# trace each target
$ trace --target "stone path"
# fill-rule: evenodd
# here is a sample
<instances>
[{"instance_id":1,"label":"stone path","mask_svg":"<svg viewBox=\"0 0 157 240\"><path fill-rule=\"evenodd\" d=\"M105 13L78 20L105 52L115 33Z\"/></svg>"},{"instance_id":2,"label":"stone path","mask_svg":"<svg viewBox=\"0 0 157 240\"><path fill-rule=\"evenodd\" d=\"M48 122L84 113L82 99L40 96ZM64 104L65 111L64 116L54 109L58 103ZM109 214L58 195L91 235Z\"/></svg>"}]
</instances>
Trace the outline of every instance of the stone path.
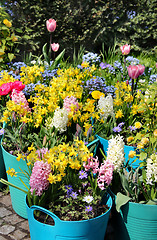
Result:
<instances>
[{"instance_id":1,"label":"stone path","mask_svg":"<svg viewBox=\"0 0 157 240\"><path fill-rule=\"evenodd\" d=\"M2 192L0 192L0 240L31 240L30 238L28 221L24 219L16 214L12 207L11 201L10 194L5 194Z\"/></svg>"},{"instance_id":2,"label":"stone path","mask_svg":"<svg viewBox=\"0 0 157 240\"><path fill-rule=\"evenodd\" d=\"M28 221L16 214L12 207L10 195L9 193L5 194L5 193L0 191L0 240L31 240L30 238ZM113 231L112 227L109 222L105 238L105 240L114 240L113 235Z\"/></svg>"}]
</instances>

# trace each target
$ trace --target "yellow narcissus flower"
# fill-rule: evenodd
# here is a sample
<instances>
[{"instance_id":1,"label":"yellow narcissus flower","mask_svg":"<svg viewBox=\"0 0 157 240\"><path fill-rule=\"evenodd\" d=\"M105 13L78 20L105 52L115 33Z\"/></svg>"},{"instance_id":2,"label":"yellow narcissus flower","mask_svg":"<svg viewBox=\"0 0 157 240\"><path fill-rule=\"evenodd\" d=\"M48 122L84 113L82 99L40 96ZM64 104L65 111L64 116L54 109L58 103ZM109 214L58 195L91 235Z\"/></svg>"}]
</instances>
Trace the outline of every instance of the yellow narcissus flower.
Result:
<instances>
[{"instance_id":1,"label":"yellow narcissus flower","mask_svg":"<svg viewBox=\"0 0 157 240\"><path fill-rule=\"evenodd\" d=\"M149 141L149 139L145 137L146 138L142 138L141 141L145 146Z\"/></svg>"},{"instance_id":2,"label":"yellow narcissus flower","mask_svg":"<svg viewBox=\"0 0 157 240\"><path fill-rule=\"evenodd\" d=\"M0 49L0 56L4 55L5 53L3 49Z\"/></svg>"},{"instance_id":3,"label":"yellow narcissus flower","mask_svg":"<svg viewBox=\"0 0 157 240\"><path fill-rule=\"evenodd\" d=\"M82 62L81 67L85 68L89 67L89 63L85 61L86 62Z\"/></svg>"},{"instance_id":4,"label":"yellow narcissus flower","mask_svg":"<svg viewBox=\"0 0 157 240\"><path fill-rule=\"evenodd\" d=\"M127 142L129 143L135 139L133 138L135 137L131 136L127 138Z\"/></svg>"},{"instance_id":5,"label":"yellow narcissus flower","mask_svg":"<svg viewBox=\"0 0 157 240\"><path fill-rule=\"evenodd\" d=\"M144 148L144 144L141 142L137 144L137 148L139 149L143 149Z\"/></svg>"},{"instance_id":6,"label":"yellow narcissus flower","mask_svg":"<svg viewBox=\"0 0 157 240\"><path fill-rule=\"evenodd\" d=\"M13 24L9 21L7 20L9 19L4 19L3 22L6 26L10 28L12 25Z\"/></svg>"},{"instance_id":7,"label":"yellow narcissus flower","mask_svg":"<svg viewBox=\"0 0 157 240\"><path fill-rule=\"evenodd\" d=\"M140 129L142 126L143 125L139 122L135 122L135 127L136 129Z\"/></svg>"},{"instance_id":8,"label":"yellow narcissus flower","mask_svg":"<svg viewBox=\"0 0 157 240\"><path fill-rule=\"evenodd\" d=\"M122 118L124 116L122 110L119 109L115 114L115 118Z\"/></svg>"},{"instance_id":9,"label":"yellow narcissus flower","mask_svg":"<svg viewBox=\"0 0 157 240\"><path fill-rule=\"evenodd\" d=\"M157 136L157 129L155 129L153 133L156 138Z\"/></svg>"},{"instance_id":10,"label":"yellow narcissus flower","mask_svg":"<svg viewBox=\"0 0 157 240\"><path fill-rule=\"evenodd\" d=\"M96 99L100 99L101 96L103 96L104 98L105 94L101 92L96 90L95 92L94 90L91 94L92 96L96 101Z\"/></svg>"},{"instance_id":11,"label":"yellow narcissus flower","mask_svg":"<svg viewBox=\"0 0 157 240\"><path fill-rule=\"evenodd\" d=\"M132 158L136 156L136 152L131 150L132 151L130 151L128 156L130 157L128 158Z\"/></svg>"},{"instance_id":12,"label":"yellow narcissus flower","mask_svg":"<svg viewBox=\"0 0 157 240\"><path fill-rule=\"evenodd\" d=\"M15 172L15 169L9 167L9 168L10 169L5 172L12 177L15 176L16 178L17 174L16 176L17 172Z\"/></svg>"},{"instance_id":13,"label":"yellow narcissus flower","mask_svg":"<svg viewBox=\"0 0 157 240\"><path fill-rule=\"evenodd\" d=\"M12 35L12 41L15 42L19 39L14 35Z\"/></svg>"}]
</instances>

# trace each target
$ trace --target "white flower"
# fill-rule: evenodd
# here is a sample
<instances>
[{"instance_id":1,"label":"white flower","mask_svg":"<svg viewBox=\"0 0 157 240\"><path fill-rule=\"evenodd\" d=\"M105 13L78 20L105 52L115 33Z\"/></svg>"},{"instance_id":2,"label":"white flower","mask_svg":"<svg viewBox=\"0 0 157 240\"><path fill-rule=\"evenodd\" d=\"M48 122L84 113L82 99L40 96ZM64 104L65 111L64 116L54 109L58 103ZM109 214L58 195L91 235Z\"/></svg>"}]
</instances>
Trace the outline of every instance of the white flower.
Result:
<instances>
[{"instance_id":1,"label":"white flower","mask_svg":"<svg viewBox=\"0 0 157 240\"><path fill-rule=\"evenodd\" d=\"M101 118L107 119L108 116L112 116L114 115L113 106L113 99L110 93L109 95L105 97L101 96L98 102L98 109L102 111L101 116L103 117Z\"/></svg>"},{"instance_id":2,"label":"white flower","mask_svg":"<svg viewBox=\"0 0 157 240\"><path fill-rule=\"evenodd\" d=\"M92 202L94 198L92 196L88 195L89 196L85 196L83 199L83 201L87 202L88 203Z\"/></svg>"},{"instance_id":3,"label":"white flower","mask_svg":"<svg viewBox=\"0 0 157 240\"><path fill-rule=\"evenodd\" d=\"M62 132L66 131L67 127L68 119L68 112L65 108L59 109L61 108L57 108L54 113L54 114L50 127L54 127L53 126L62 133Z\"/></svg>"},{"instance_id":4,"label":"white flower","mask_svg":"<svg viewBox=\"0 0 157 240\"><path fill-rule=\"evenodd\" d=\"M120 170L121 167L125 159L124 156L124 144L123 137L119 135L118 135L115 137L112 136L112 139L109 140L109 143L107 153L107 160L108 160L114 164L114 169L116 170Z\"/></svg>"},{"instance_id":5,"label":"white flower","mask_svg":"<svg viewBox=\"0 0 157 240\"><path fill-rule=\"evenodd\" d=\"M153 154L150 156L151 157L147 159L147 163L146 174L146 178L147 184L153 185L152 184L156 182L157 182L157 154Z\"/></svg>"}]
</instances>

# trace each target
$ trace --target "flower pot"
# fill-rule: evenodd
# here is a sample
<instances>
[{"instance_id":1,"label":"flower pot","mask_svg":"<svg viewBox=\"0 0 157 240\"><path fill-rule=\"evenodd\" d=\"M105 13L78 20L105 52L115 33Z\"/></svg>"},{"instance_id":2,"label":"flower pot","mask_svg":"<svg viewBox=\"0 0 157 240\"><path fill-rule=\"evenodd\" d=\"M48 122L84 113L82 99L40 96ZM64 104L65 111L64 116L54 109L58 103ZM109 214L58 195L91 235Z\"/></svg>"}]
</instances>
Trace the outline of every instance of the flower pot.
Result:
<instances>
[{"instance_id":1,"label":"flower pot","mask_svg":"<svg viewBox=\"0 0 157 240\"><path fill-rule=\"evenodd\" d=\"M26 192L27 190L26 188L21 181L22 180L29 188L29 181L27 177L25 177L23 173L18 173L22 171L27 171L28 173L28 168L26 162L21 159L20 161L17 161L16 157L12 155L5 150L1 144L2 154L6 170L8 170L10 166L10 168L14 168L17 173L16 175L18 176L14 177L16 176L11 177L11 176L7 174L8 182L15 185L20 188L24 189ZM25 204L25 200L26 194L23 192L13 187L9 186L11 199L12 203L12 206L15 212L22 217L26 219L27 219L27 214Z\"/></svg>"},{"instance_id":2,"label":"flower pot","mask_svg":"<svg viewBox=\"0 0 157 240\"><path fill-rule=\"evenodd\" d=\"M6 180L7 179L6 174L6 172L4 162L2 152L2 148L0 143L0 178L2 178ZM0 188L1 190L4 186L4 184L0 183ZM1 142L1 137L0 140Z\"/></svg>"},{"instance_id":3,"label":"flower pot","mask_svg":"<svg viewBox=\"0 0 157 240\"><path fill-rule=\"evenodd\" d=\"M101 144L106 155L107 155L108 144L108 140L105 139L97 135L96 136L98 140L99 138L100 144ZM127 162L129 158L129 156L128 156L130 151L136 151L136 148L132 146L130 146L124 145L125 161ZM133 157L135 158L131 158L129 161L129 165L130 164L132 163L132 167L135 168L137 168L139 165L140 161L141 160L137 159L137 157ZM137 160L134 162L132 161Z\"/></svg>"},{"instance_id":4,"label":"flower pot","mask_svg":"<svg viewBox=\"0 0 157 240\"><path fill-rule=\"evenodd\" d=\"M118 239L125 240L148 240L146 239L152 240L156 240L157 238L157 205L151 205L129 202L121 207L120 213L117 212L115 206L116 196L112 193L110 192L113 199L112 217L111 222L114 229L115 235L115 240L120 240Z\"/></svg>"},{"instance_id":5,"label":"flower pot","mask_svg":"<svg viewBox=\"0 0 157 240\"><path fill-rule=\"evenodd\" d=\"M103 214L102 215L92 219L79 221L64 221L59 219L56 215L51 212L50 211L38 206L32 206L29 208L26 201L26 206L28 215L28 219L30 231L31 240L44 240L42 239L51 240L100 240L104 240L104 238L111 209L112 205L112 200L111 195L107 194L104 200L104 204L107 204L109 207L108 211ZM38 210L47 214L54 220L54 226L48 225L40 222L34 218L34 210Z\"/></svg>"}]
</instances>

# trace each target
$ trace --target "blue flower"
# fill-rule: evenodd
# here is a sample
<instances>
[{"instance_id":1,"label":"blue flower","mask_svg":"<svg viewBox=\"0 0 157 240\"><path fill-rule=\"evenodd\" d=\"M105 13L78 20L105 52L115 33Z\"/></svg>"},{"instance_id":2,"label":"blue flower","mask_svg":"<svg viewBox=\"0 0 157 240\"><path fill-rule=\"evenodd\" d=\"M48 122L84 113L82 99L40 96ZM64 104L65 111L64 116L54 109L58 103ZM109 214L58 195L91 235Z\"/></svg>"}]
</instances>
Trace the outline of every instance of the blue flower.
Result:
<instances>
[{"instance_id":1,"label":"blue flower","mask_svg":"<svg viewBox=\"0 0 157 240\"><path fill-rule=\"evenodd\" d=\"M115 126L112 130L115 132L121 132L122 130L118 125L116 128Z\"/></svg>"},{"instance_id":2,"label":"blue flower","mask_svg":"<svg viewBox=\"0 0 157 240\"><path fill-rule=\"evenodd\" d=\"M73 199L77 199L78 194L77 193L72 191L70 195Z\"/></svg>"},{"instance_id":3,"label":"blue flower","mask_svg":"<svg viewBox=\"0 0 157 240\"><path fill-rule=\"evenodd\" d=\"M79 170L79 178L81 179L89 177L88 176L88 175L85 171L81 170L80 172Z\"/></svg>"},{"instance_id":4,"label":"blue flower","mask_svg":"<svg viewBox=\"0 0 157 240\"><path fill-rule=\"evenodd\" d=\"M89 212L93 210L92 206L89 205L88 207L87 205L85 211Z\"/></svg>"}]
</instances>

